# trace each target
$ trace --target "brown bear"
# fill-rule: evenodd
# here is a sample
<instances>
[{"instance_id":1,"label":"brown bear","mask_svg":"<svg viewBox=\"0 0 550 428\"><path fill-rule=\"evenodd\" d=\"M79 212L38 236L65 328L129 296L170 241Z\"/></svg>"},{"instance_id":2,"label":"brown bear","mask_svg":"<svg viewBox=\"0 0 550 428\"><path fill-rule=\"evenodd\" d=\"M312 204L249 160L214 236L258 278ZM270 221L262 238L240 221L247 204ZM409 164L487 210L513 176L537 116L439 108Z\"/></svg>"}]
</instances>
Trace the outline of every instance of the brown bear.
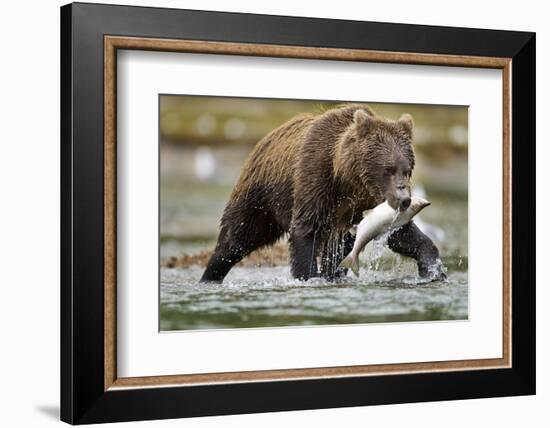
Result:
<instances>
[{"instance_id":1,"label":"brown bear","mask_svg":"<svg viewBox=\"0 0 550 428\"><path fill-rule=\"evenodd\" d=\"M202 282L221 282L234 264L258 248L272 244L288 232L292 276L304 280L319 275L329 279L335 279L348 273L338 265L353 247L354 237L349 231L351 226L360 222L364 210L371 209L386 200L395 209L406 209L410 204L410 181L415 162L412 140L413 124L411 116L405 113L397 122L378 116L368 106L360 104L346 104L318 114L300 114L274 130L259 141L249 156L223 213L217 245L202 277ZM420 276L440 279L444 277L437 246L412 222L391 234L387 243L393 251L416 259Z\"/></svg>"}]
</instances>

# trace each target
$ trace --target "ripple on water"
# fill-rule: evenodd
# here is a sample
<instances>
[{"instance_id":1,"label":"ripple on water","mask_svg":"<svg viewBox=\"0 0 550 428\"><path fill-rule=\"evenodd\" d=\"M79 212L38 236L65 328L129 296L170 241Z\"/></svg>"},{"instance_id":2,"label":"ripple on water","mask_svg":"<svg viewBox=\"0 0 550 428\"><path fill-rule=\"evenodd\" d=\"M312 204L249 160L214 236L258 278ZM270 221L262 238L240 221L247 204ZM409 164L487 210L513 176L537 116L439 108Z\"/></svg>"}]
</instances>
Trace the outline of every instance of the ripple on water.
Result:
<instances>
[{"instance_id":1,"label":"ripple on water","mask_svg":"<svg viewBox=\"0 0 550 428\"><path fill-rule=\"evenodd\" d=\"M422 321L468 319L468 272L450 271L446 282L423 283L406 265L387 271L364 270L359 278L347 277L336 283L317 278L304 282L293 279L290 275L289 268L285 267L236 267L232 269L223 284L202 284L198 281L204 269L197 267L182 269L161 269L161 330L170 330L318 325L358 323Z\"/></svg>"}]
</instances>

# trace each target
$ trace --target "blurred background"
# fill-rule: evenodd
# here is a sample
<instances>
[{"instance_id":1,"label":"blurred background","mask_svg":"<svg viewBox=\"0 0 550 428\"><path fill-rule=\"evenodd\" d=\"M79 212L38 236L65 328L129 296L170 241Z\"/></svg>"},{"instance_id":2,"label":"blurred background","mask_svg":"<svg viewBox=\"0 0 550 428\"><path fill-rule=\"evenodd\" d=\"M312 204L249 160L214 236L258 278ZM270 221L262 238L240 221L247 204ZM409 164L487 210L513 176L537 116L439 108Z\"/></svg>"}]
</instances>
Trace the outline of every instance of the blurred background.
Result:
<instances>
[{"instance_id":1,"label":"blurred background","mask_svg":"<svg viewBox=\"0 0 550 428\"><path fill-rule=\"evenodd\" d=\"M201 250L211 249L217 236L219 221L226 202L249 152L262 137L297 113L304 112L321 112L341 102L330 102L216 97L163 95L160 99L160 138L161 200L160 219L161 259L165 261L172 256L178 257ZM422 216L441 232L451 235L451 239L440 239L445 257L467 255L468 115L467 107L449 106L369 103L377 114L397 120L403 113L410 113L415 120L414 140L417 163L413 177L415 192L438 200Z\"/></svg>"}]
</instances>

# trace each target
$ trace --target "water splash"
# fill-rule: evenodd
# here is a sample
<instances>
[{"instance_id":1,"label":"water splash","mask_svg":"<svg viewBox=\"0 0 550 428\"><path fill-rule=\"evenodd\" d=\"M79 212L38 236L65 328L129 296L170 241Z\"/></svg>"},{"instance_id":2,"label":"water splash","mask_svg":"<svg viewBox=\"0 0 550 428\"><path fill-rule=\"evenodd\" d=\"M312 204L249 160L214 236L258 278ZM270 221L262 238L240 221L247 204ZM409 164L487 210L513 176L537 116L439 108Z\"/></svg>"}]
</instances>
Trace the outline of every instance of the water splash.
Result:
<instances>
[{"instance_id":1,"label":"water splash","mask_svg":"<svg viewBox=\"0 0 550 428\"><path fill-rule=\"evenodd\" d=\"M363 259L362 263L366 268L371 275L376 276L375 274L380 268L380 263L385 252L385 248L391 231L387 231L376 238L370 242L365 250L360 257L364 258Z\"/></svg>"},{"instance_id":2,"label":"water splash","mask_svg":"<svg viewBox=\"0 0 550 428\"><path fill-rule=\"evenodd\" d=\"M428 269L428 279L431 280L435 279L440 278L442 277L442 273L445 277L447 273L447 269L444 265L440 258L437 258L434 264L431 265ZM443 279L444 282L447 282L447 279Z\"/></svg>"},{"instance_id":3,"label":"water splash","mask_svg":"<svg viewBox=\"0 0 550 428\"><path fill-rule=\"evenodd\" d=\"M289 266L266 268L243 267L237 266L230 273L223 284L198 284L203 268L196 267L184 269L161 269L161 330L179 330L203 328L234 328L301 325L319 325L442 319L466 319L468 312L467 272L450 271L448 285L437 282L425 284L416 276L403 276L391 270L380 269L375 276L363 275L358 279L349 277L334 283L321 278L313 278L305 282L292 279Z\"/></svg>"}]
</instances>

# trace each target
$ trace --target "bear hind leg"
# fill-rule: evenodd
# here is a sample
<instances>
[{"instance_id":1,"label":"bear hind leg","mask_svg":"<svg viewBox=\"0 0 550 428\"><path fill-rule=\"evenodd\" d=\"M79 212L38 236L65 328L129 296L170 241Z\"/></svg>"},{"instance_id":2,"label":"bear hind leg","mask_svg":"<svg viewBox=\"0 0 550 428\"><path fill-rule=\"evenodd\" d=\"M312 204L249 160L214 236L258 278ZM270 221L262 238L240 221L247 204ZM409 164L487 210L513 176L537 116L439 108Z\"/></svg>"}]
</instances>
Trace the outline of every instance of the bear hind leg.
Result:
<instances>
[{"instance_id":1,"label":"bear hind leg","mask_svg":"<svg viewBox=\"0 0 550 428\"><path fill-rule=\"evenodd\" d=\"M239 262L245 257L257 249L274 243L282 236L284 231L272 220L271 216L262 213L254 212L245 219L237 220L234 217L231 221L227 221L222 220L222 226L214 252L210 258L200 282L210 282L221 283L233 266ZM231 218L231 214L227 217Z\"/></svg>"}]
</instances>

